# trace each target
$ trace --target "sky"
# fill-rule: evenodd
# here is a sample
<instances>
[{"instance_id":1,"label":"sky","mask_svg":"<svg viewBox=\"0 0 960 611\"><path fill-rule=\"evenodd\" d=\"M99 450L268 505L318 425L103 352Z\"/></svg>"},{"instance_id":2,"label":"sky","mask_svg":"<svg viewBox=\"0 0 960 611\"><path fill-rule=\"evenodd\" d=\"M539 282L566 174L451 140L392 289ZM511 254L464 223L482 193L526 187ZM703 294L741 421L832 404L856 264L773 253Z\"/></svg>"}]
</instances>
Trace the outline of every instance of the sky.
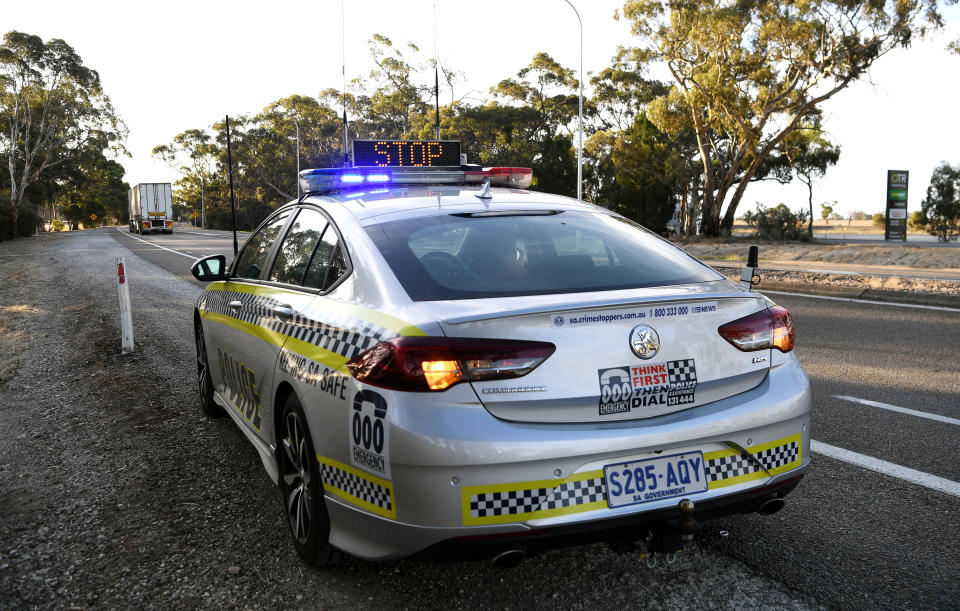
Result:
<instances>
[{"instance_id":1,"label":"sky","mask_svg":"<svg viewBox=\"0 0 960 611\"><path fill-rule=\"evenodd\" d=\"M348 80L370 72L368 41L373 34L383 34L397 43L415 42L426 57L433 56L436 12L436 41L441 65L463 72L465 80L455 85L453 95L480 101L498 81L513 76L541 50L571 69L580 68L579 28L574 10L563 0L486 0L482 3L448 0L346 1L341 24L341 0L252 2L245 0L169 0L163 3L43 0L5 6L2 31L17 30L48 38L61 38L74 47L86 65L99 72L104 89L130 130L126 146L131 156L122 158L127 182L174 182L178 174L151 156L151 150L187 129L207 127L224 116L258 112L272 101L293 94L316 95L323 89L342 86L341 56L345 55ZM945 8L946 30L875 62L868 82L858 82L823 105L828 138L842 147L840 160L814 188L814 210L818 217L820 202L837 202L834 210L845 216L854 210L882 212L887 169L910 171L908 210L918 210L934 167L943 160L960 166L960 124L956 113L960 96L960 56L946 53L946 44L960 35L960 5ZM613 20L621 0L571 0L583 19L583 70L589 74L608 66L618 46L637 45L626 22ZM789 185L756 182L748 187L738 212L763 204L785 203L796 210L807 205L807 188L797 181ZM441 91L441 103L449 102L450 93Z\"/></svg>"}]
</instances>

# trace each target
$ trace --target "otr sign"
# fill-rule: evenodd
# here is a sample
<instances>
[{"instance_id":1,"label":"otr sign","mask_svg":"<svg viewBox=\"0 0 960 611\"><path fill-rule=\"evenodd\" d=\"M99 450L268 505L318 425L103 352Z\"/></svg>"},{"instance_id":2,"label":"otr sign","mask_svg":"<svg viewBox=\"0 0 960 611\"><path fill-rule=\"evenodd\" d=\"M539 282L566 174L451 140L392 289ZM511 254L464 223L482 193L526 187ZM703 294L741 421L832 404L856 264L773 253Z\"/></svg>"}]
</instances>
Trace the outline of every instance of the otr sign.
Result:
<instances>
[{"instance_id":1,"label":"otr sign","mask_svg":"<svg viewBox=\"0 0 960 611\"><path fill-rule=\"evenodd\" d=\"M906 240L907 224L907 203L909 172L905 171L888 170L886 190L886 213L885 240Z\"/></svg>"}]
</instances>

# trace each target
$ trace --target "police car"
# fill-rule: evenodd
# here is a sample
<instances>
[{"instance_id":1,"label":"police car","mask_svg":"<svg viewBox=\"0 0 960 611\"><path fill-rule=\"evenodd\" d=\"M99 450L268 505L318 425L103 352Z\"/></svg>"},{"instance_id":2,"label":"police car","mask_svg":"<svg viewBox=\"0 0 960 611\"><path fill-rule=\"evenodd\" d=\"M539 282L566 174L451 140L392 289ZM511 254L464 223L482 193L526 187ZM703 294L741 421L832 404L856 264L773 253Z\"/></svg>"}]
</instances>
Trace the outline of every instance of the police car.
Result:
<instances>
[{"instance_id":1,"label":"police car","mask_svg":"<svg viewBox=\"0 0 960 611\"><path fill-rule=\"evenodd\" d=\"M253 233L228 267L224 255L202 258L192 268L197 279L210 282L196 303L194 318L201 408L209 415L227 412L260 455L267 473L280 487L292 541L304 561L315 566L333 562L342 551L366 559L489 556L504 566L543 549L589 541L646 541L654 551L673 552L708 519L728 514L777 511L809 466L810 394L808 381L795 353L792 315L756 292L741 287L625 217L581 201L527 190L534 176L527 168L485 168L464 164L456 141L355 141L352 168L304 170L299 178L305 196L276 210Z\"/></svg>"}]
</instances>

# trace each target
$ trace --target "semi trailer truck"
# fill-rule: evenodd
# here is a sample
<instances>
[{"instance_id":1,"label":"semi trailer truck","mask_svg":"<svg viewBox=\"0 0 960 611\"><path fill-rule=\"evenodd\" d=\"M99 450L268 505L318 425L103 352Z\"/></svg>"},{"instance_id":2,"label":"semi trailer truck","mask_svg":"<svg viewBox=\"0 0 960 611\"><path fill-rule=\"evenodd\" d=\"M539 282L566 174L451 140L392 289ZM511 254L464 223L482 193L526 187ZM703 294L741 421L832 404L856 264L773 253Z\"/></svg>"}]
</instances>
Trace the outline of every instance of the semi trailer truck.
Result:
<instances>
[{"instance_id":1,"label":"semi trailer truck","mask_svg":"<svg viewBox=\"0 0 960 611\"><path fill-rule=\"evenodd\" d=\"M131 188L129 194L129 206L130 232L139 234L156 232L173 233L173 212L171 183L141 183Z\"/></svg>"}]
</instances>

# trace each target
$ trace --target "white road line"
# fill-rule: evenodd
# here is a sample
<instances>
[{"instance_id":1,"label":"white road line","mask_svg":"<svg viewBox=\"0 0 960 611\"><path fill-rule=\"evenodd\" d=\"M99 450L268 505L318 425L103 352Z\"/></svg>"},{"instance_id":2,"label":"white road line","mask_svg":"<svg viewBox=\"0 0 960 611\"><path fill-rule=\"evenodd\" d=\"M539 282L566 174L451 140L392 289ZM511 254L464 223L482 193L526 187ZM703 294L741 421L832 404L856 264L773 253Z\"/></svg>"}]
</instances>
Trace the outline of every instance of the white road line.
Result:
<instances>
[{"instance_id":1,"label":"white road line","mask_svg":"<svg viewBox=\"0 0 960 611\"><path fill-rule=\"evenodd\" d=\"M198 260L199 258L179 251L150 242L138 237L125 232L120 228L118 226L117 231L126 236L135 239L151 246L171 252L188 258L194 261Z\"/></svg>"},{"instance_id":2,"label":"white road line","mask_svg":"<svg viewBox=\"0 0 960 611\"><path fill-rule=\"evenodd\" d=\"M960 483L879 459L823 443L812 439L809 446L813 452L838 460L859 466L872 471L887 475L934 490L960 497Z\"/></svg>"},{"instance_id":3,"label":"white road line","mask_svg":"<svg viewBox=\"0 0 960 611\"><path fill-rule=\"evenodd\" d=\"M951 418L937 414L933 414L929 413L879 402L842 395L833 395L834 398L901 413L929 419L950 424L960 425L960 419Z\"/></svg>"},{"instance_id":4,"label":"white road line","mask_svg":"<svg viewBox=\"0 0 960 611\"><path fill-rule=\"evenodd\" d=\"M814 269L804 269L803 271L811 273L827 274L844 275L854 275L858 276L862 275L860 272L844 270L815 269ZM780 268L780 270L777 270L777 268L768 268L776 271L791 271L791 268Z\"/></svg>"},{"instance_id":5,"label":"white road line","mask_svg":"<svg viewBox=\"0 0 960 611\"><path fill-rule=\"evenodd\" d=\"M909 304L852 298L848 298L789 292L770 290L765 290L758 287L757 292L818 299L886 306L912 308L960 313L960 308L914 304Z\"/></svg>"}]
</instances>

